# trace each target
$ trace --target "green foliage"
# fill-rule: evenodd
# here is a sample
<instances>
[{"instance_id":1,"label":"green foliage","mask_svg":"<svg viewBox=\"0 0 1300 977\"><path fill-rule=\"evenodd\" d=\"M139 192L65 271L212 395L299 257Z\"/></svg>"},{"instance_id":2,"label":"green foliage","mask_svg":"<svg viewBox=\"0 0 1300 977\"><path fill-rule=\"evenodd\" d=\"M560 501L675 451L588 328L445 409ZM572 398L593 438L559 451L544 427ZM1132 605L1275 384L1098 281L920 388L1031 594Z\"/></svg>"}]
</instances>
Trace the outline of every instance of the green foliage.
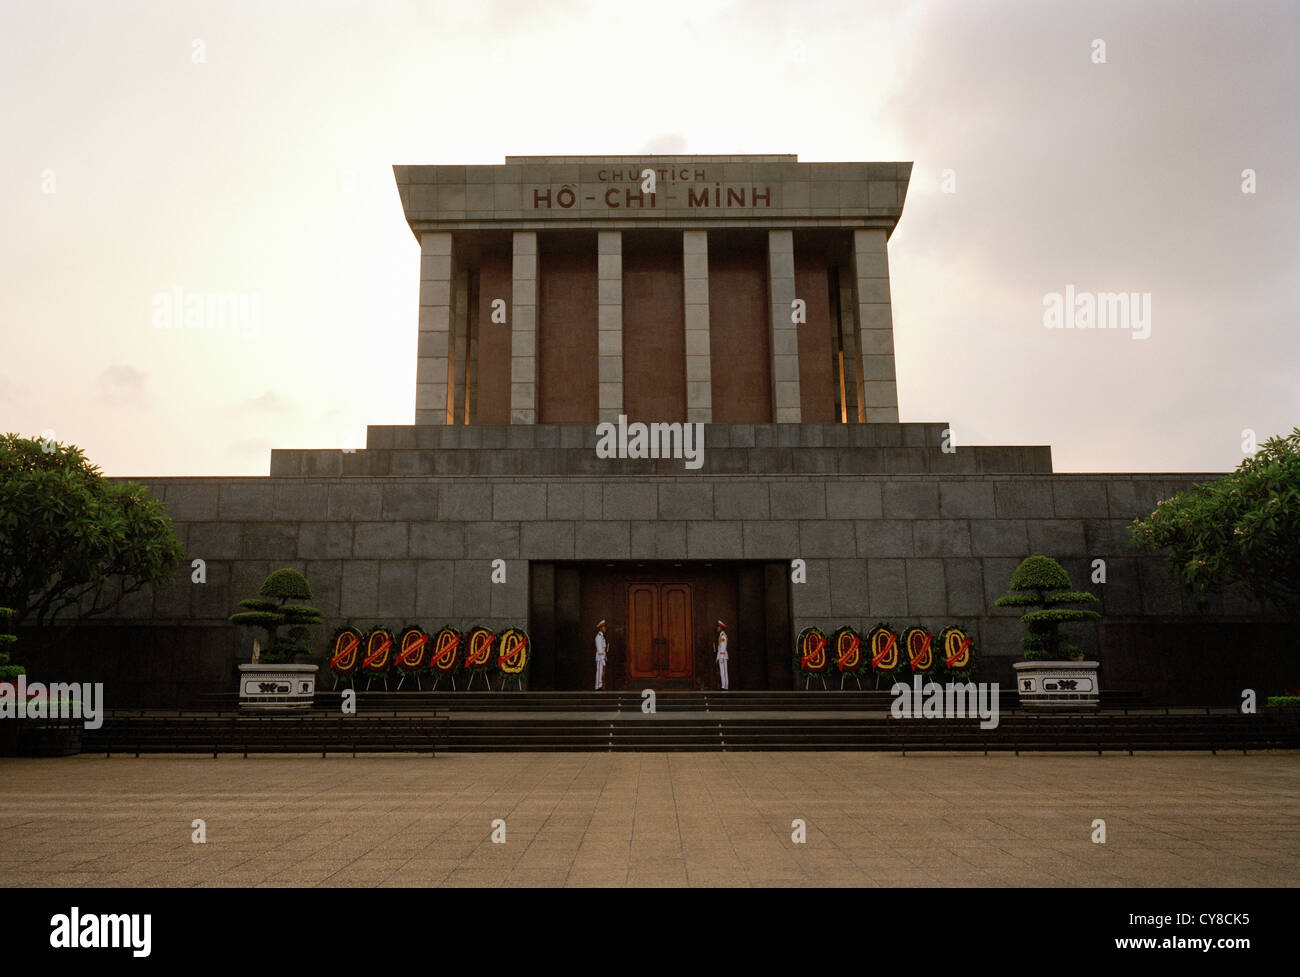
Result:
<instances>
[{"instance_id":1,"label":"green foliage","mask_svg":"<svg viewBox=\"0 0 1300 977\"><path fill-rule=\"evenodd\" d=\"M0 650L0 677L0 681L13 681L20 675L25 674L25 666L10 664L10 652ZM17 636L7 633L0 633L0 649L4 648L17 641ZM7 621L14 617L15 612L12 608L0 607L0 621Z\"/></svg>"},{"instance_id":2,"label":"green foliage","mask_svg":"<svg viewBox=\"0 0 1300 977\"><path fill-rule=\"evenodd\" d=\"M266 628L277 627L284 623L283 616L273 611L250 611L237 613L231 616L230 621L234 624Z\"/></svg>"},{"instance_id":3,"label":"green foliage","mask_svg":"<svg viewBox=\"0 0 1300 977\"><path fill-rule=\"evenodd\" d=\"M1100 615L1095 611L1052 606L1063 603L1095 602L1097 598L1090 593L1073 590L1067 573L1056 560L1036 554L1023 560L1012 575L1009 592L995 602L998 607L1036 607L1019 618L1026 631L1021 643L1027 660L1056 659L1061 656L1061 641L1058 631L1060 624L1099 619Z\"/></svg>"},{"instance_id":4,"label":"green foliage","mask_svg":"<svg viewBox=\"0 0 1300 977\"><path fill-rule=\"evenodd\" d=\"M50 625L56 620L70 624L105 613L142 588L169 582L184 556L184 549L174 533L164 505L141 484L106 480L77 447L7 434L0 436L0 604L14 608L16 624Z\"/></svg>"},{"instance_id":5,"label":"green foliage","mask_svg":"<svg viewBox=\"0 0 1300 977\"><path fill-rule=\"evenodd\" d=\"M1048 594L1046 598L1049 604L1089 602L1097 600L1095 596L1088 592L1078 591L1065 591L1056 593Z\"/></svg>"},{"instance_id":6,"label":"green foliage","mask_svg":"<svg viewBox=\"0 0 1300 977\"><path fill-rule=\"evenodd\" d=\"M273 572L266 578L259 592L261 596L281 599L312 600L312 593L305 577L301 572L290 568L285 568Z\"/></svg>"},{"instance_id":7,"label":"green foliage","mask_svg":"<svg viewBox=\"0 0 1300 977\"><path fill-rule=\"evenodd\" d=\"M1078 609L1050 608L1045 610L1031 612L1023 617L1022 622L1026 617L1037 621L1062 623L1098 619L1100 615L1094 611ZM1095 601L1096 597L1088 596Z\"/></svg>"},{"instance_id":8,"label":"green foliage","mask_svg":"<svg viewBox=\"0 0 1300 977\"><path fill-rule=\"evenodd\" d=\"M1039 606L1040 598L1033 594L1016 594L1012 593L1004 596L996 601L997 606L1021 606L1034 607Z\"/></svg>"},{"instance_id":9,"label":"green foliage","mask_svg":"<svg viewBox=\"0 0 1300 977\"><path fill-rule=\"evenodd\" d=\"M1153 514L1133 521L1129 533L1134 546L1151 551L1168 550L1168 569L1188 595L1200 603L1231 585L1242 585L1255 596L1274 605L1285 616L1294 617L1300 607L1300 428L1295 428L1289 436L1267 439L1252 458L1243 460L1234 471L1213 482L1201 483L1158 504Z\"/></svg>"},{"instance_id":10,"label":"green foliage","mask_svg":"<svg viewBox=\"0 0 1300 977\"><path fill-rule=\"evenodd\" d=\"M1300 708L1300 695L1285 695L1281 696L1272 696L1267 698L1266 705L1270 707L1281 708Z\"/></svg>"},{"instance_id":11,"label":"green foliage","mask_svg":"<svg viewBox=\"0 0 1300 977\"><path fill-rule=\"evenodd\" d=\"M1068 589L1071 585L1069 578L1062 566L1056 560L1040 555L1034 555L1023 560L1014 572L1010 584L1010 591L1047 591Z\"/></svg>"},{"instance_id":12,"label":"green foliage","mask_svg":"<svg viewBox=\"0 0 1300 977\"><path fill-rule=\"evenodd\" d=\"M249 609L232 615L229 620L234 624L258 627L267 632L267 643L260 655L260 660L267 663L290 662L299 654L310 654L311 625L322 622L322 612L309 605L286 603L290 600L311 599L311 591L306 579L298 570L280 569L269 575L260 588L260 597L242 599L238 606ZM289 626L286 634L280 635L279 628Z\"/></svg>"},{"instance_id":13,"label":"green foliage","mask_svg":"<svg viewBox=\"0 0 1300 977\"><path fill-rule=\"evenodd\" d=\"M287 604L283 604L278 607L278 611L285 616L287 621L292 621L298 618L303 618L305 621L315 617L319 616L320 612L315 608L307 605Z\"/></svg>"}]
</instances>

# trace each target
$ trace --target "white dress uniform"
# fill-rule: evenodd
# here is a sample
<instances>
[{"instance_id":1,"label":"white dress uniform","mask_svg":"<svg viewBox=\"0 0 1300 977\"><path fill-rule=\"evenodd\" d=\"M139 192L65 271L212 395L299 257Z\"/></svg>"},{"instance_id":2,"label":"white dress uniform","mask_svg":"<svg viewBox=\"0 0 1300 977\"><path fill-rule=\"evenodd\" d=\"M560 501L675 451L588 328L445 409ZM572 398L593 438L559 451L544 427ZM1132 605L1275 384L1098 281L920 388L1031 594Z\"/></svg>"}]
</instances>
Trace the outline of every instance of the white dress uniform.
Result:
<instances>
[{"instance_id":1,"label":"white dress uniform","mask_svg":"<svg viewBox=\"0 0 1300 977\"><path fill-rule=\"evenodd\" d=\"M729 688L728 679L728 667L727 636L725 630L718 632L717 643L717 652L716 659L720 669L721 687L724 691Z\"/></svg>"},{"instance_id":2,"label":"white dress uniform","mask_svg":"<svg viewBox=\"0 0 1300 977\"><path fill-rule=\"evenodd\" d=\"M607 643L603 632L598 630L595 637L595 660L596 664L595 689L600 691L603 687L603 673L607 658Z\"/></svg>"}]
</instances>

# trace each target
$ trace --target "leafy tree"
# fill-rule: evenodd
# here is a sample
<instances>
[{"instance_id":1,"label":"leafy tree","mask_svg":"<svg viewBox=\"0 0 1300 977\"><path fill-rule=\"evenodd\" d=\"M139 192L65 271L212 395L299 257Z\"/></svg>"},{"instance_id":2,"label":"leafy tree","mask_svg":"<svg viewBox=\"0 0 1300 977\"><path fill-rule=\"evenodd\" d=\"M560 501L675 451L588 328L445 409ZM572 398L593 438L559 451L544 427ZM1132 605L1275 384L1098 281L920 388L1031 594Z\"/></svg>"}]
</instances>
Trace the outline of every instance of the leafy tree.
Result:
<instances>
[{"instance_id":1,"label":"leafy tree","mask_svg":"<svg viewBox=\"0 0 1300 977\"><path fill-rule=\"evenodd\" d=\"M138 590L170 581L185 554L162 502L153 497L143 484L109 481L77 447L7 434L0 437L0 603L14 609L14 623L47 626L56 620L69 625L109 611Z\"/></svg>"},{"instance_id":2,"label":"leafy tree","mask_svg":"<svg viewBox=\"0 0 1300 977\"><path fill-rule=\"evenodd\" d=\"M239 606L247 609L230 616L231 623L260 627L268 633L267 645L259 657L266 662L291 662L296 654L310 654L311 625L321 623L322 613L316 607L294 602L312 600L312 594L305 576L297 570L285 568L275 571L269 575L261 586L258 597L241 600ZM279 635L278 629L286 625L289 629L286 635Z\"/></svg>"},{"instance_id":3,"label":"leafy tree","mask_svg":"<svg viewBox=\"0 0 1300 977\"><path fill-rule=\"evenodd\" d=\"M1100 619L1096 611L1062 607L1061 604L1094 602L1098 599L1091 593L1073 590L1068 574L1058 562L1045 556L1033 555L1022 561L1012 575L1008 594L996 600L996 606L1034 608L1019 619L1025 626L1025 635L1021 642L1028 660L1060 658L1061 649L1058 628L1063 623Z\"/></svg>"},{"instance_id":4,"label":"leafy tree","mask_svg":"<svg viewBox=\"0 0 1300 977\"><path fill-rule=\"evenodd\" d=\"M1243 460L1234 471L1212 482L1200 483L1159 503L1151 515L1135 520L1129 529L1133 546L1153 551L1169 549L1168 568L1187 594L1200 603L1231 585L1242 585L1255 596L1274 605L1284 616L1294 617L1300 609L1300 427L1288 436L1267 439L1253 457Z\"/></svg>"},{"instance_id":5,"label":"leafy tree","mask_svg":"<svg viewBox=\"0 0 1300 977\"><path fill-rule=\"evenodd\" d=\"M10 653L4 649L18 640L14 634L7 633L0 633L0 681L13 681L26 672L22 665L10 665ZM0 620L7 620L12 618L15 612L10 608L0 607Z\"/></svg>"}]
</instances>

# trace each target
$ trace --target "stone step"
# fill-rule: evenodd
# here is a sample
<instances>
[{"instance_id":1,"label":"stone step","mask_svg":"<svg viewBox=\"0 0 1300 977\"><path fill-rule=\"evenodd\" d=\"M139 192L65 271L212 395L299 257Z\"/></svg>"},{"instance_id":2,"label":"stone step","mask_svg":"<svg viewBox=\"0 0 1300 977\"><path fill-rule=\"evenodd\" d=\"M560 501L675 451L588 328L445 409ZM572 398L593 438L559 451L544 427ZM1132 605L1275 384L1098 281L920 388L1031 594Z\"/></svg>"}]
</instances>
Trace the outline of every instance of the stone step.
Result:
<instances>
[{"instance_id":1,"label":"stone step","mask_svg":"<svg viewBox=\"0 0 1300 977\"><path fill-rule=\"evenodd\" d=\"M578 692L458 691L423 692L419 691L388 692L360 690L355 697L358 715L447 711L459 714L479 712L525 713L586 712L641 714L643 699L640 691ZM703 691L657 690L654 704L656 713L691 712L809 712L815 715L831 711L889 711L894 697L886 690L843 691L815 689L811 691ZM1142 692L1118 690L1102 692L1101 706L1108 709L1141 708L1148 705L1147 696ZM198 709L216 712L237 712L238 704L236 693L201 695L194 704ZM342 691L317 691L313 711L323 715L341 715ZM1002 688L998 699L1001 712L1011 712L1019 707L1018 694L1014 688Z\"/></svg>"},{"instance_id":2,"label":"stone step","mask_svg":"<svg viewBox=\"0 0 1300 977\"><path fill-rule=\"evenodd\" d=\"M1272 716L1071 714L1007 716L994 729L982 730L976 722L964 720L897 721L884 718L848 718L829 715L770 715L762 718L721 715L714 719L555 717L519 714L504 718L417 717L367 718L308 713L296 716L256 717L198 715L133 717L109 716L100 729L83 733L83 753L315 753L572 750L766 750L1013 751L1259 750L1300 748L1300 725L1281 722Z\"/></svg>"}]
</instances>

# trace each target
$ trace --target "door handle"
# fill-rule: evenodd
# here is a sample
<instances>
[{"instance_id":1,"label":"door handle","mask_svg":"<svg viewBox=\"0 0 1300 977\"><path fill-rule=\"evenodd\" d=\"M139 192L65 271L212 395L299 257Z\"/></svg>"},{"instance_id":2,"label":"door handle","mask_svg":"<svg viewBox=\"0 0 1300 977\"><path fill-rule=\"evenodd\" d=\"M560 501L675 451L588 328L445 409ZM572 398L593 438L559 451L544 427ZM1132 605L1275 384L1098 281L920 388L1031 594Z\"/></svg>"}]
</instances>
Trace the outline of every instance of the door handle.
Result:
<instances>
[{"instance_id":1,"label":"door handle","mask_svg":"<svg viewBox=\"0 0 1300 977\"><path fill-rule=\"evenodd\" d=\"M667 667L668 643L666 638L662 637L657 637L652 639L652 644L654 647L653 659L654 667L662 669Z\"/></svg>"}]
</instances>

